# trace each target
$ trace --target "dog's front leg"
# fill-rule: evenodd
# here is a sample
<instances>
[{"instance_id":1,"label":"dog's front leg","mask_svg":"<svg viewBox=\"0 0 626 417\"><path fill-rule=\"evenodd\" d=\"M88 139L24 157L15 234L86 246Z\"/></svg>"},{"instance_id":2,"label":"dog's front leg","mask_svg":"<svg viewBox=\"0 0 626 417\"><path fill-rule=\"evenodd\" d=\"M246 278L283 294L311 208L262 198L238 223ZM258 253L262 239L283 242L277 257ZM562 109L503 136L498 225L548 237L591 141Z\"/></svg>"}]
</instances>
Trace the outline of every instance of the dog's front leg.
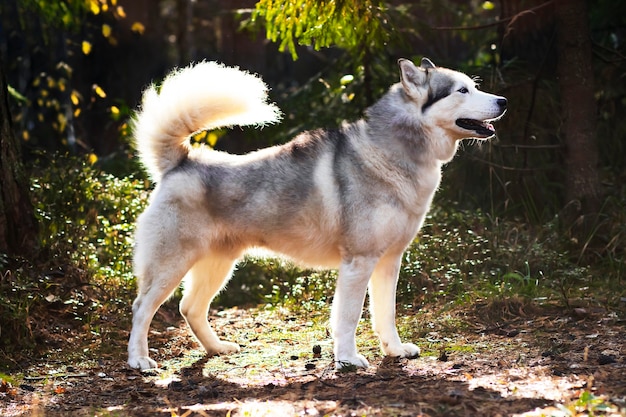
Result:
<instances>
[{"instance_id":1,"label":"dog's front leg","mask_svg":"<svg viewBox=\"0 0 626 417\"><path fill-rule=\"evenodd\" d=\"M419 356L420 350L417 346L411 343L402 343L397 331L395 320L396 304L396 292L399 270L402 258L402 254L382 258L374 270L369 286L370 298L370 310L372 315L373 331L379 336L383 353L389 356L405 357L411 358Z\"/></svg>"},{"instance_id":2,"label":"dog's front leg","mask_svg":"<svg viewBox=\"0 0 626 417\"><path fill-rule=\"evenodd\" d=\"M340 266L336 289L331 312L331 325L333 333L335 362L337 368L352 365L359 367L368 367L369 363L366 358L357 352L355 336L358 323L361 315L369 279L377 260L376 258L359 256L347 260L343 260Z\"/></svg>"}]
</instances>

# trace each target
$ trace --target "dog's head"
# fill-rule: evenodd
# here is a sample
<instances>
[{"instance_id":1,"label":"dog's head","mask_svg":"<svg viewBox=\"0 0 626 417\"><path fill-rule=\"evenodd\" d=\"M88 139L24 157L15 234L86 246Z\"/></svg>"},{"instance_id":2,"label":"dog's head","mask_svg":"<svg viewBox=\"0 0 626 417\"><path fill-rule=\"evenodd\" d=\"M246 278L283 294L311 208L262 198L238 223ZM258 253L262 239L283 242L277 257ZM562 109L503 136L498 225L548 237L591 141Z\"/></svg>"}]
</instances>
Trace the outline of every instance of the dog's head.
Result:
<instances>
[{"instance_id":1,"label":"dog's head","mask_svg":"<svg viewBox=\"0 0 626 417\"><path fill-rule=\"evenodd\" d=\"M443 130L448 137L457 140L465 138L472 138L485 139L495 135L495 129L491 122L500 118L506 111L507 100L503 97L483 92L477 88L476 81L462 73L448 69L436 67L429 59L423 58L420 67L415 66L411 61L404 59L399 60L402 87L404 91L421 113L421 118L425 127L431 127Z\"/></svg>"}]
</instances>

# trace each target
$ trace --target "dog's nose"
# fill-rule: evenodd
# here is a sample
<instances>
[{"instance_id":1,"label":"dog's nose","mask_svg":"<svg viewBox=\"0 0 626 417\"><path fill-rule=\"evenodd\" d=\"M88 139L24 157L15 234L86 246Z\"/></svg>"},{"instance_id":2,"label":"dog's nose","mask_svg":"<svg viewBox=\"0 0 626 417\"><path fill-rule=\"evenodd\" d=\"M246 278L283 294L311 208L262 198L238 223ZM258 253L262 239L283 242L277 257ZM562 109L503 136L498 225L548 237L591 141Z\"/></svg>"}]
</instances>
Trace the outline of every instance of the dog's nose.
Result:
<instances>
[{"instance_id":1,"label":"dog's nose","mask_svg":"<svg viewBox=\"0 0 626 417\"><path fill-rule=\"evenodd\" d=\"M507 105L507 99L503 97L499 98L498 97L497 102L498 106L503 110L506 109Z\"/></svg>"}]
</instances>

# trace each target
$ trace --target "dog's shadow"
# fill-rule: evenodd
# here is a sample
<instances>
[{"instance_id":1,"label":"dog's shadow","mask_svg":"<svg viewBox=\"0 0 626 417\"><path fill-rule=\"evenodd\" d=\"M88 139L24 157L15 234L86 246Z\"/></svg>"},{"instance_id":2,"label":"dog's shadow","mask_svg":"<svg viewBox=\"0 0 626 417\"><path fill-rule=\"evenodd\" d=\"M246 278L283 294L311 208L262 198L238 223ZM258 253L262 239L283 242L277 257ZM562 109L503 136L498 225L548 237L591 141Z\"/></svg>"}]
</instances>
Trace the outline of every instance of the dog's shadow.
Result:
<instances>
[{"instance_id":1,"label":"dog's shadow","mask_svg":"<svg viewBox=\"0 0 626 417\"><path fill-rule=\"evenodd\" d=\"M249 411L251 406L257 407L255 414L272 415L272 407L284 407L288 403L295 415L302 409L309 410L313 408L321 415L334 414L357 410L375 414L382 410L384 414L401 410L429 415L436 410L436 415L454 415L463 414L470 410L495 409L505 406L508 413L524 412L545 404L547 399L538 399L502 397L499 392L482 388L470 389L467 381L451 378L444 374L435 375L427 369L428 363L424 364L423 372L415 372L415 366L407 367L408 359L385 357L367 370L347 371L336 371L332 364L314 371L285 379L282 384L274 382L251 384L244 382L235 382L218 373L212 373L207 367L210 357L204 357L177 372L180 378L169 383L166 388L168 401L179 408L196 407L199 411L204 404L206 413L219 407L242 414ZM268 373L281 371L268 369ZM260 410L261 404L268 409Z\"/></svg>"}]
</instances>

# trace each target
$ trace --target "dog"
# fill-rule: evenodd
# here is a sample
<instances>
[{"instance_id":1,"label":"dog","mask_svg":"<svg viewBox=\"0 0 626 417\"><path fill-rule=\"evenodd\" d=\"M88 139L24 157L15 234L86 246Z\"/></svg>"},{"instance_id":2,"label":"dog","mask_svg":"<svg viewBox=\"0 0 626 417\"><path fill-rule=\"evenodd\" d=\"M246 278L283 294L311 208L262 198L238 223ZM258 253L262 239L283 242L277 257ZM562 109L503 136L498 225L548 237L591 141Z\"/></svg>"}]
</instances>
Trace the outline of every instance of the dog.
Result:
<instances>
[{"instance_id":1,"label":"dog","mask_svg":"<svg viewBox=\"0 0 626 417\"><path fill-rule=\"evenodd\" d=\"M441 179L441 167L452 159L462 138L487 139L496 134L492 123L506 112L506 98L480 91L473 79L462 73L436 66L425 57L419 67L409 60L399 59L400 81L364 113L364 118L335 130L316 130L302 133L288 143L241 155L233 155L202 146L191 146L189 137L196 132L221 127L275 123L281 118L279 109L268 101L266 86L258 76L213 62L202 62L171 73L160 85L147 88L134 120L134 138L141 162L157 184L145 211L138 218L135 238L134 267L138 287L128 348L128 366L144 370L157 367L157 363L149 357L148 332L153 315L184 279L180 312L207 354L226 354L239 351L238 344L220 340L207 320L210 303L227 282L238 260L251 248L264 248L308 266L339 269L331 312L331 325L336 366L369 367L367 359L357 352L355 332L369 290L372 325L385 355L412 358L421 352L415 344L401 342L395 323L395 291L403 253L418 233Z\"/></svg>"}]
</instances>

